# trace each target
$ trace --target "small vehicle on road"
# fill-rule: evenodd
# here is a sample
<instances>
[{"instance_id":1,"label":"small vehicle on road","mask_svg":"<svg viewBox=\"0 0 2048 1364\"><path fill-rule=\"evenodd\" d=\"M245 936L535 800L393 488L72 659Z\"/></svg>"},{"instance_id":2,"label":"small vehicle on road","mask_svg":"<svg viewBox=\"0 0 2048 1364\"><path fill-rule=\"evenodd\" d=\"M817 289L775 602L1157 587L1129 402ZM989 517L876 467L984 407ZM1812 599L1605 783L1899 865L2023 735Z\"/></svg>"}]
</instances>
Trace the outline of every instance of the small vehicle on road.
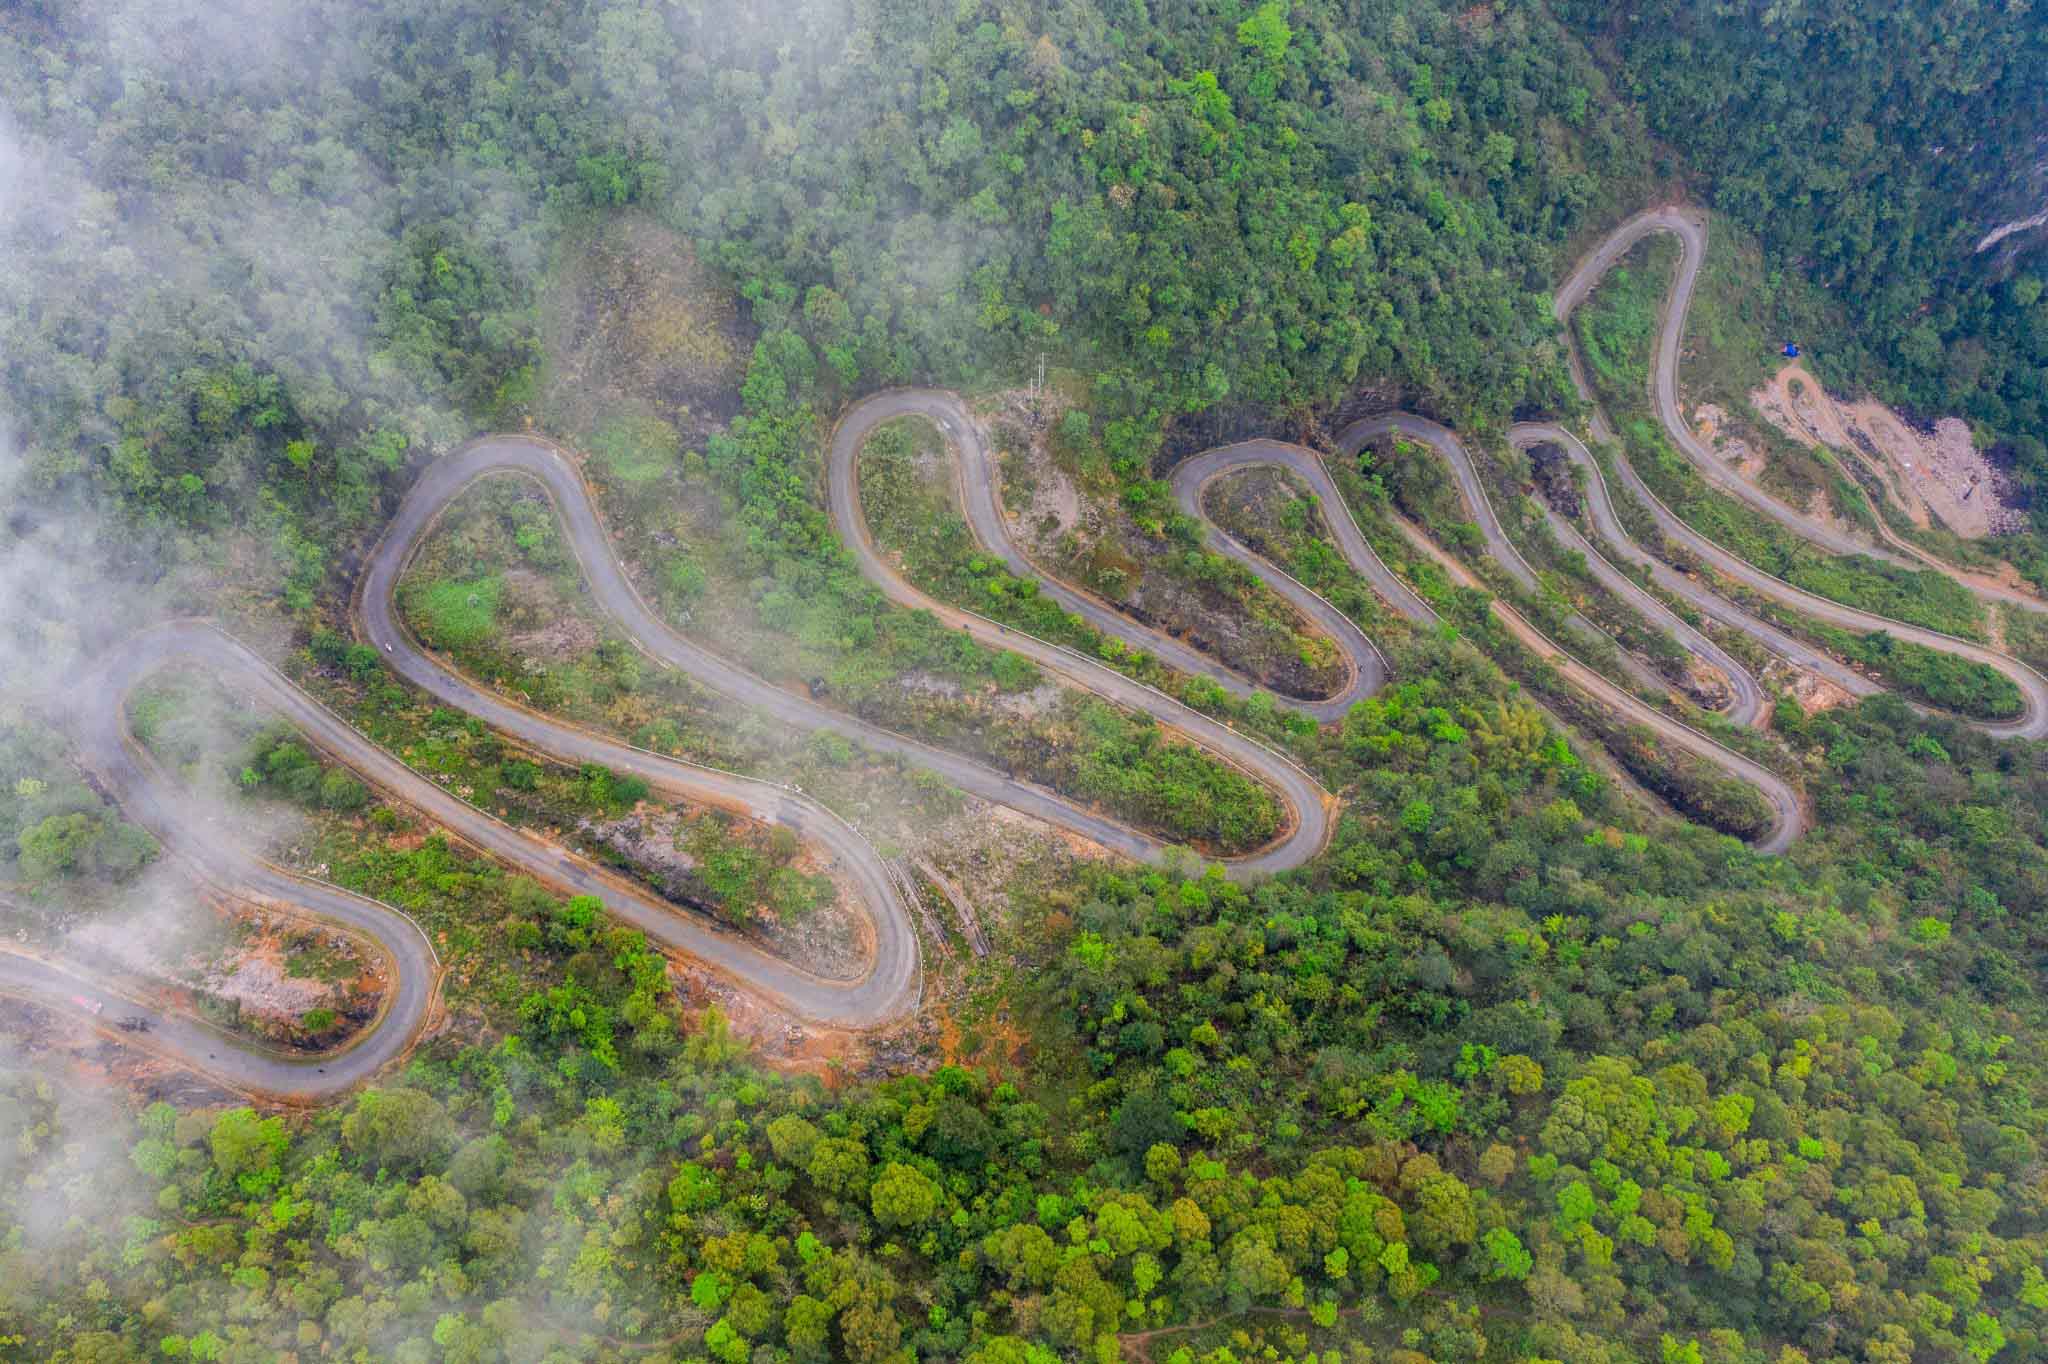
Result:
<instances>
[{"instance_id":1,"label":"small vehicle on road","mask_svg":"<svg viewBox=\"0 0 2048 1364\"><path fill-rule=\"evenodd\" d=\"M74 995L71 1002L77 1007L95 1016L100 1015L104 1010L104 1003L82 995Z\"/></svg>"}]
</instances>

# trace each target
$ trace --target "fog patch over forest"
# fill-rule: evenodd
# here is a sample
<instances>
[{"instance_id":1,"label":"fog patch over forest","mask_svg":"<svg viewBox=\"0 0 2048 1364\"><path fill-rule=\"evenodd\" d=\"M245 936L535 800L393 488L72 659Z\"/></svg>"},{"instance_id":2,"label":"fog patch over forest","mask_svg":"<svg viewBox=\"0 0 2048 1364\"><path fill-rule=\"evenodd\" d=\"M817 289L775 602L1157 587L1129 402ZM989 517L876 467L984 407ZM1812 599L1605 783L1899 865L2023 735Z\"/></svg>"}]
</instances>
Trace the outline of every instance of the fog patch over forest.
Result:
<instances>
[{"instance_id":1,"label":"fog patch over forest","mask_svg":"<svg viewBox=\"0 0 2048 1364\"><path fill-rule=\"evenodd\" d=\"M835 1069L829 1086L759 1068L717 1023L678 1015L667 976L590 915L399 826L366 837L357 870L429 923L461 970L452 1022L376 1089L290 1121L148 1108L49 1081L35 1057L0 1048L0 1327L66 1364L383 1357L410 1364L786 1358L1036 1364L1055 1358L1350 1359L1744 1363L2048 1356L2043 1011L2034 992L2048 910L2042 757L1889 701L1775 716L1769 743L1814 780L1815 833L1768 863L1698 826L1641 817L1544 719L1521 684L1449 634L1398 642L1397 684L1306 758L1348 806L1325 857L1254 886L1097 864L1000 885L1011 906L938 1054L904 1041L877 1070ZM1245 6L660 5L633 0L31 4L0 12L0 806L26 825L99 804L56 733L79 665L141 623L197 613L249 631L273 657L345 634L353 566L419 462L480 431L550 427L537 308L563 244L628 218L686 237L759 336L728 428L691 438L693 491L734 517L738 579L872 626L878 612L816 506L820 434L851 396L927 381L978 394L1020 382L1046 351L1072 391L1077 457L1118 494L1145 496L1167 424L1226 404L1283 427L1371 386L1470 432L1571 405L1547 291L1576 246L1680 180L1581 41L1546 5L1361 0ZM153 942L170 941L192 894L172 857L38 902ZM1929 333L1997 344L2002 412L2024 414L2035 314L2008 288L1992 313L1928 318ZM239 750L231 717L194 705L199 800L221 799ZM1632 52L1647 99L1697 68ZM390 682L379 717L430 709ZM400 734L438 743L460 723L437 715Z\"/></svg>"}]
</instances>

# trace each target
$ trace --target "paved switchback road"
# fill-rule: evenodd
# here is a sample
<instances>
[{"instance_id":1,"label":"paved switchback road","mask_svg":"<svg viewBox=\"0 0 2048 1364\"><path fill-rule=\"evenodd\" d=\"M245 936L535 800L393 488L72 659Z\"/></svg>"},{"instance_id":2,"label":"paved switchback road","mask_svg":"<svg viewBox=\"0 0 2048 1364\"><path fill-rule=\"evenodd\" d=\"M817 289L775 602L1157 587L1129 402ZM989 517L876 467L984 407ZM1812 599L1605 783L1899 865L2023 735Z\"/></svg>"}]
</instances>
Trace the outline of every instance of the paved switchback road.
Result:
<instances>
[{"instance_id":1,"label":"paved switchback road","mask_svg":"<svg viewBox=\"0 0 2048 1364\"><path fill-rule=\"evenodd\" d=\"M908 583L876 551L859 508L858 454L868 434L885 421L912 414L938 424L956 462L970 527L984 548L1002 555L1013 571L1091 610L1082 613L1101 628L1142 648L1155 636L1085 596L1042 577L1011 541L997 504L992 472L977 427L957 396L939 390L905 390L875 395L851 408L835 432L827 464L831 509L841 536L853 547L866 576L899 603L933 611L998 646L1005 643L1086 687L1128 689L1138 685L1088 659L1077 673L1074 656L966 612L934 601ZM1210 546L1234 558L1320 622L1341 613L1265 559L1214 527L1202 509L1203 491L1223 475L1256 468L1279 468L1303 480L1323 504L1325 524L1343 556L1394 608L1416 623L1435 625L1436 613L1372 551L1318 453L1303 447L1268 438L1213 449L1184 460L1170 475L1177 504L1204 522ZM1774 823L1755 845L1760 852L1780 853L1804 831L1807 818L1796 791L1779 775L1658 710L1570 656L1502 601L1494 608L1512 632L1577 686L1616 712L1758 790L1773 810ZM1463 445L1444 426L1410 414L1392 414L1353 424L1337 441L1348 456L1379 434L1394 430L1433 449L1450 464L1493 553L1518 579L1534 585L1535 577L1500 527ZM1367 663L1378 655L1355 625L1332 635ZM1158 715L1160 697L1139 686L1128 703ZM1661 692L1669 687L1651 674L1651 682ZM1427 552L1444 559L1441 549L1429 544Z\"/></svg>"},{"instance_id":2,"label":"paved switchback road","mask_svg":"<svg viewBox=\"0 0 2048 1364\"><path fill-rule=\"evenodd\" d=\"M246 1092L309 1103L332 1099L406 1052L434 1011L440 969L431 942L398 910L284 872L223 843L202 814L130 741L124 700L139 680L169 661L193 662L241 685L325 750L480 851L563 890L600 895L614 916L813 1020L846 1027L880 1026L915 1007L921 985L916 935L887 865L853 828L797 791L651 754L537 713L472 683L423 651L399 622L394 593L411 554L448 504L479 478L503 474L536 480L551 497L594 600L652 658L801 731L825 730L927 767L967 792L1013 807L1139 859L1163 855L1159 841L978 763L890 732L772 685L672 630L646 603L615 556L597 509L574 464L553 446L526 437L489 436L427 466L366 563L356 602L358 628L394 671L428 693L561 762L599 762L671 793L791 828L823 848L853 887L872 924L873 957L856 981L813 976L467 804L382 751L224 634L198 623L177 622L134 636L80 682L76 722L83 759L116 800L204 879L222 890L341 923L372 938L387 956L392 984L381 1017L347 1048L312 1058L272 1053L95 987L77 965L0 954L0 985L110 1028L127 1019L149 1025L130 1038ZM1285 756L1090 659L923 596L878 555L859 509L857 454L867 433L897 415L934 420L954 451L962 506L979 541L1095 627L1243 695L1254 685L1173 637L1138 626L1095 598L1037 574L1009 537L978 428L956 395L919 389L879 394L850 408L835 431L827 462L831 510L863 573L895 601L936 615L1061 677L1159 720L1270 784L1288 810L1288 828L1271 846L1229 864L1238 875L1303 865L1327 844L1334 803L1311 777ZM1614 261L1649 231L1674 231L1685 248L1652 375L1661 420L1716 485L1836 553L1876 553L1784 507L1720 467L1678 417L1673 376L1684 313L1705 247L1701 223L1670 209L1625 222L1558 290L1561 321ZM1979 727L2024 738L2048 734L2048 681L1998 652L1817 598L1754 569L1675 518L1617 456L1617 472L1671 540L1759 592L1843 628L1878 629L1999 668L2020 687L2027 709L2017 721ZM1178 505L1204 522L1201 491L1218 476L1255 466L1285 468L1319 496L1336 547L1399 613L1428 626L1435 613L1373 553L1316 452L1263 439L1212 450L1183 463L1172 476ZM1493 604L1504 625L1589 695L1759 789L1777 814L1758 851L1781 852L1806 826L1798 796L1782 778L1651 707L1561 651L1504 603ZM1525 423L1510 434L1517 445L1552 439L1589 473L1587 502L1597 533L1670 592L1862 696L1876 686L1635 547L1615 514L1597 461L1561 427ZM1350 663L1347 684L1335 697L1281 702L1328 722L1386 682L1386 663L1354 622L1263 558L1208 524L1208 545L1242 563L1335 639ZM1352 426L1339 442L1349 453L1378 431L1397 430L1446 458L1497 562L1525 584L1535 577L1500 527L1464 448L1453 434L1424 418L1397 414ZM1609 583L1734 683L1738 719L1761 712L1761 697L1741 667L1624 580ZM1403 522L1400 529L1462 581L1464 569ZM1593 551L1594 571L1619 574ZM1590 399L1575 348L1574 373Z\"/></svg>"},{"instance_id":3,"label":"paved switchback road","mask_svg":"<svg viewBox=\"0 0 2048 1364\"><path fill-rule=\"evenodd\" d=\"M256 655L208 625L180 621L136 635L113 652L82 683L75 727L83 762L118 802L200 878L226 892L342 924L373 939L391 964L383 1013L347 1050L314 1057L283 1056L99 993L31 988L77 970L0 958L0 982L108 1027L140 1015L152 1025L138 1040L238 1090L291 1101L314 1102L335 1096L372 1075L407 1050L433 1011L440 962L419 928L398 911L315 880L292 876L233 846L184 790L138 749L128 732L124 703L135 685L166 663L191 663L221 678L293 724L307 739L470 846L512 868L571 893L598 895L614 917L819 1023L858 1028L890 1022L915 1006L920 986L915 932L878 855L843 820L790 790L647 753L541 718L446 674L436 697L484 716L528 745L564 762L595 762L640 775L663 790L791 828L829 853L873 918L874 953L859 979L835 980L814 976L594 865L502 823L411 769L294 686ZM81 1006L81 1000L107 1005L102 1012ZM407 663L394 645L389 661Z\"/></svg>"},{"instance_id":4,"label":"paved switchback road","mask_svg":"<svg viewBox=\"0 0 2048 1364\"><path fill-rule=\"evenodd\" d=\"M1219 448L1192 457L1173 470L1173 487L1183 508L1198 516L1206 486L1228 474L1258 468L1279 468L1301 479L1321 502L1324 523L1347 561L1402 613L1418 623L1436 624L1437 614L1377 556L1364 537L1320 455L1308 448L1263 438ZM1495 597L1491 609L1524 645L1553 665L1566 680L1636 724L1640 724L1758 790L1773 810L1773 826L1752 845L1763 854L1782 854L1807 827L1807 816L1795 788L1774 772L1651 707L1559 648L1510 606ZM1441 425L1409 414L1393 414L1356 423L1338 437L1338 446L1349 457L1375 436L1394 430L1429 446L1457 468L1461 462L1485 505L1463 445ZM1401 520L1398 527L1427 555L1438 561L1459 584L1485 590L1481 583L1413 525ZM1279 570L1220 532L1211 532L1226 541L1234 554L1262 576ZM1486 520L1500 533L1488 507ZM1509 554L1514 548L1499 535Z\"/></svg>"},{"instance_id":5,"label":"paved switchback road","mask_svg":"<svg viewBox=\"0 0 2048 1364\"><path fill-rule=\"evenodd\" d=\"M1554 293L1554 314L1567 329L1570 315L1601 280L1637 243L1660 232L1675 236L1681 247L1681 260L1663 308L1650 385L1652 400L1668 435L1711 485L1786 526L1818 546L1840 555L1864 555L1911 567L1904 557L1797 512L1727 467L1696 435L1680 410L1675 379L1688 311L1706 250L1706 225L1702 215L1672 206L1641 212L1622 223L1583 259ZM1574 376L1582 396L1592 400L1592 389L1575 343L1569 349ZM1603 414L1595 434L1611 436Z\"/></svg>"},{"instance_id":6,"label":"paved switchback road","mask_svg":"<svg viewBox=\"0 0 2048 1364\"><path fill-rule=\"evenodd\" d=\"M1778 774L1645 702L1561 648L1511 606L1495 597L1492 611L1525 646L1551 663L1568 681L1631 723L1644 727L1757 790L1773 809L1773 826L1753 844L1759 853L1783 853L1808 826L1807 814L1795 788ZM1431 448L1448 464L1492 554L1519 579L1532 585L1535 575L1507 537L1491 507L1468 451L1454 433L1437 423L1413 415L1396 413L1355 422L1338 435L1336 445L1349 458L1370 440L1392 431ZM1454 559L1423 536L1421 530L1402 521L1403 532L1467 586L1482 587ZM1743 693L1737 678L1749 679L1738 667L1729 676L1740 697ZM1669 685L1651 675L1654 690L1669 691ZM1585 630L1597 628L1579 618Z\"/></svg>"},{"instance_id":7,"label":"paved switchback road","mask_svg":"<svg viewBox=\"0 0 2048 1364\"><path fill-rule=\"evenodd\" d=\"M1554 536L1565 548L1581 553L1590 576L1610 593L1630 604L1643 618L1665 630L1691 654L1727 680L1732 692L1723 714L1734 723L1756 728L1764 722L1766 698L1759 680L1720 645L1682 619L1663 602L1614 565L1571 521L1539 497L1538 503ZM1510 441L1518 450L1551 440L1546 428L1519 426L1510 430Z\"/></svg>"},{"instance_id":8,"label":"paved switchback road","mask_svg":"<svg viewBox=\"0 0 2048 1364\"><path fill-rule=\"evenodd\" d=\"M887 1024L915 1007L920 989L919 947L907 908L879 854L844 821L794 790L656 755L545 716L473 683L420 648L399 619L395 591L413 552L449 504L479 478L505 474L533 479L548 492L596 605L616 620L649 656L800 730L826 730L933 769L964 790L1032 814L1138 859L1157 859L1167 850L1160 841L956 754L918 743L771 685L673 631L645 602L614 555L594 503L574 464L546 442L491 436L427 466L367 560L355 602L357 627L394 672L442 702L561 762L594 762L641 777L665 792L790 828L825 849L868 913L874 952L864 974L851 982L815 977L579 858L503 824L410 769L282 677L259 657L209 625L180 621L138 634L111 651L81 684L75 724L83 762L118 803L202 879L223 891L344 925L370 938L387 957L389 986L382 1014L344 1050L304 1057L273 1052L93 984L78 964L0 953L0 991L24 995L157 1052L242 1092L293 1102L320 1102L344 1093L402 1056L432 1017L441 969L431 943L411 920L392 908L280 870L229 843L129 737L124 705L135 685L173 661L201 667L287 719L317 746L479 851L559 889L600 896L613 916L814 1021L857 1029ZM989 643L1024 649L1054 670L1185 731L1272 784L1289 810L1289 828L1272 846L1229 864L1236 874L1283 870L1307 862L1327 841L1333 803L1301 768L1258 744L1094 663L990 626ZM1379 678L1367 673L1352 682L1365 695Z\"/></svg>"},{"instance_id":9,"label":"paved switchback road","mask_svg":"<svg viewBox=\"0 0 2048 1364\"><path fill-rule=\"evenodd\" d=\"M1096 629L1155 656L1180 672L1209 678L1237 696L1248 696L1264 688L1179 638L1144 625L1095 596L1040 571L1016 545L1001 507L996 472L980 427L959 396L945 390L905 389L877 393L853 404L839 419L827 456L830 509L837 530L859 560L862 573L897 603L948 615L995 647L1017 648L1018 632L989 633L983 618L936 601L903 580L874 545L860 502L858 460L862 444L877 427L900 417L921 417L936 425L950 448L959 503L972 534L985 551L1000 558L1013 575L1038 581L1040 592ZM1343 718L1353 703L1377 692L1386 680L1385 662L1352 620L1289 577L1265 573L1262 579L1337 643L1348 673L1345 685L1328 698L1307 699L1274 694L1279 703L1328 723ZM1086 686L1108 681L1092 671ZM1206 522L1197 507L1191 514Z\"/></svg>"},{"instance_id":10,"label":"paved switchback road","mask_svg":"<svg viewBox=\"0 0 2048 1364\"><path fill-rule=\"evenodd\" d=\"M1185 460L1171 472L1171 485L1181 510L1205 523L1210 543L1276 588L1281 582L1294 583L1293 578L1210 523L1202 502L1208 486L1225 475L1255 468L1278 468L1302 480L1322 504L1325 524L1346 560L1387 602L1413 623L1435 625L1438 616L1407 583L1394 574L1372 549L1318 453L1304 447L1272 439L1255 439L1210 450Z\"/></svg>"},{"instance_id":11,"label":"paved switchback road","mask_svg":"<svg viewBox=\"0 0 2048 1364\"><path fill-rule=\"evenodd\" d=\"M1353 458L1369 441L1390 433L1421 442L1436 451L1450 467L1462 499L1480 531L1491 558L1528 593L1540 596L1543 590L1534 571L1504 531L1470 455L1456 435L1438 423L1409 414L1396 413L1360 420L1345 428L1335 439L1339 453ZM1669 691L1669 684L1626 650L1616 651L1619 663L1635 685L1657 692ZM1568 623L1582 638L1605 640L1604 631L1574 611Z\"/></svg>"},{"instance_id":12,"label":"paved switchback road","mask_svg":"<svg viewBox=\"0 0 2048 1364\"><path fill-rule=\"evenodd\" d=\"M1838 554L1859 554L1911 569L1931 569L1945 574L1985 601L2004 603L2037 612L2048 612L2048 602L1942 560L1929 551L1897 536L1878 519L1885 545L1879 546L1799 511L1729 468L1684 420L1676 383L1687 317L1706 251L1706 219L1700 211L1668 206L1642 212L1625 221L1580 263L1554 293L1554 311L1561 325L1614 265L1644 238L1662 231L1676 237L1682 256L1663 306L1649 387L1655 411L1671 440L1709 483L1818 546ZM1581 395L1591 399L1592 390L1575 342L1570 351L1571 368ZM1595 412L1594 432L1603 439L1613 436L1603 414Z\"/></svg>"},{"instance_id":13,"label":"paved switchback road","mask_svg":"<svg viewBox=\"0 0 2048 1364\"><path fill-rule=\"evenodd\" d=\"M986 645L1016 652L1051 674L1157 720L1271 786L1287 807L1291 826L1276 845L1225 865L1246 872L1282 871L1304 864L1328 843L1335 802L1305 769L1267 745L1073 650L1041 640L925 594L902 577L875 546L860 503L857 457L867 437L877 426L901 416L922 416L937 423L954 455L972 531L993 552L1004 554L1014 573L1037 578L1048 595L1116 637L1165 657L1192 656L1200 672L1248 692L1250 684L1172 637L1136 624L1085 594L1039 576L1012 543L1002 519L978 428L956 395L937 390L897 390L874 395L848 408L833 433L826 458L829 506L836 529L855 557L861 573L896 604L928 612ZM1366 695L1379 687L1378 654L1347 619L1348 630L1335 634L1341 645L1354 638L1360 650L1351 655L1354 681L1346 694ZM1160 851L1156 841L1122 830L1111 844L1145 857ZM989 799L1013 806L1016 783L1002 777L986 791ZM967 760L927 749L937 760L959 765ZM1070 826L1078 811L1044 816Z\"/></svg>"},{"instance_id":14,"label":"paved switchback road","mask_svg":"<svg viewBox=\"0 0 2048 1364\"><path fill-rule=\"evenodd\" d=\"M1599 280L1633 245L1652 233L1671 232L1682 246L1681 261L1664 313L1650 378L1655 408L1666 433L1711 484L1832 553L1867 555L1916 568L1925 566L1876 549L1794 511L1727 468L1694 434L1679 410L1675 377L1685 318L1705 253L1705 223L1699 216L1672 207L1641 213L1623 223L1575 269L1555 295L1555 309L1562 326ZM1976 728L2001 737L2048 738L2048 678L2021 661L1983 645L1837 603L1772 576L1700 533L1670 510L1635 472L1616 442L1613 454L1615 471L1624 487L1646 507L1662 534L1730 578L1771 599L1828 624L1861 632L1878 631L1993 668L2011 680L2022 695L2022 714L2011 721L1970 721ZM1578 441L1558 442L1575 462L1588 469L1588 504L1601 534L1617 547L1629 545L1596 462ZM1797 644L1795 653L1780 647L1788 638L1745 613L1725 611L1726 602L1710 605L1711 591L1678 574L1686 599L1725 620L1740 619L1770 647L1807 666L1819 651ZM1596 399L1575 343L1567 346L1575 382L1588 403ZM1594 434L1611 440L1612 428L1596 405ZM1837 681L1843 670L1830 662L1817 670ZM2013 599L2038 608L2040 603L2013 593ZM1867 679L1850 690L1867 695Z\"/></svg>"},{"instance_id":15,"label":"paved switchback road","mask_svg":"<svg viewBox=\"0 0 2048 1364\"><path fill-rule=\"evenodd\" d=\"M310 1103L337 1096L389 1064L406 1050L434 1012L441 966L432 944L414 922L394 908L317 881L292 876L228 842L212 817L129 740L125 700L137 683L169 662L191 663L247 690L324 745L371 747L245 648L205 624L178 622L137 634L78 682L72 719L82 762L127 814L173 851L200 880L226 893L333 922L369 938L385 956L387 989L380 1016L345 1049L312 1058L273 1051L88 984L74 964L0 956L0 985L108 1029L138 1019L148 1031L119 1034L242 1091ZM370 751L360 770L381 783L398 764L380 751ZM407 769L399 785L424 784Z\"/></svg>"}]
</instances>

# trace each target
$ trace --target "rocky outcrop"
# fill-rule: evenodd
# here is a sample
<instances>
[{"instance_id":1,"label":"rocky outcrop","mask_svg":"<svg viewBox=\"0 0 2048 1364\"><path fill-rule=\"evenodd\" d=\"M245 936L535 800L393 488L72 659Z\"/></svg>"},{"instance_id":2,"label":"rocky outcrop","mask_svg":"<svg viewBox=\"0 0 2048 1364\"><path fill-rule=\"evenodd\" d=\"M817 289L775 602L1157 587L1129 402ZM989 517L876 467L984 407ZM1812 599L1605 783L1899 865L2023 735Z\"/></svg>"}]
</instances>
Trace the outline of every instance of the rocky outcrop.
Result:
<instances>
[{"instance_id":1,"label":"rocky outcrop","mask_svg":"<svg viewBox=\"0 0 2048 1364\"><path fill-rule=\"evenodd\" d=\"M2048 243L2048 132L2036 137L2030 162L2016 173L2007 192L1999 196L1997 219L1989 226L1975 248L1977 255L1996 250L1994 269L2002 275L2020 255Z\"/></svg>"}]
</instances>

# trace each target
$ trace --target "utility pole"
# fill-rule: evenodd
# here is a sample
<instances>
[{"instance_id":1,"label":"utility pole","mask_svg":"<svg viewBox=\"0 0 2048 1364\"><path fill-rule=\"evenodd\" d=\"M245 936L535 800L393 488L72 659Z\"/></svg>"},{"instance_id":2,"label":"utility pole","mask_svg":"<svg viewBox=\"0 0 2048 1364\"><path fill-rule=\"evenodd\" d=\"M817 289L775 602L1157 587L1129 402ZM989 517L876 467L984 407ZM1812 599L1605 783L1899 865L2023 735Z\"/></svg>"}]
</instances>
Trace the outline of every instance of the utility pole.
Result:
<instances>
[{"instance_id":1,"label":"utility pole","mask_svg":"<svg viewBox=\"0 0 2048 1364\"><path fill-rule=\"evenodd\" d=\"M1045 352L1041 351L1038 360L1036 373L1032 387L1032 401L1034 424L1043 425L1042 394L1045 383L1047 358Z\"/></svg>"}]
</instances>

